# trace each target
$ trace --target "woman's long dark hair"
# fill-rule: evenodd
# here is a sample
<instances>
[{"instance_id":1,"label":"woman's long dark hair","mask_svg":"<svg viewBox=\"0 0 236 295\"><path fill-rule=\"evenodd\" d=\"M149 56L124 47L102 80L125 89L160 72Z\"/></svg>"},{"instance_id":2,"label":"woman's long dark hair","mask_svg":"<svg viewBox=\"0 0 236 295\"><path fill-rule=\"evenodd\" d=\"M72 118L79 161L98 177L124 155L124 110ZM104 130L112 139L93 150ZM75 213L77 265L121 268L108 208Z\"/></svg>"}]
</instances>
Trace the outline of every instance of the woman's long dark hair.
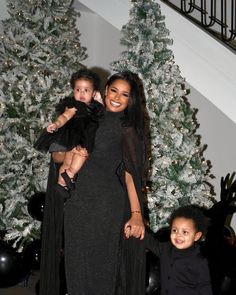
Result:
<instances>
[{"instance_id":1,"label":"woman's long dark hair","mask_svg":"<svg viewBox=\"0 0 236 295\"><path fill-rule=\"evenodd\" d=\"M123 80L129 83L130 87L130 94L127 107L124 111L124 119L123 123L124 127L126 126L130 126L134 127L142 143L142 151L143 155L142 164L142 181L143 187L145 186L147 181L148 181L149 175L150 164L149 159L151 148L150 142L149 119L148 113L146 107L146 102L143 85L141 79L135 74L130 71L125 71L114 74L110 77L106 83L106 87L108 87L116 80Z\"/></svg>"},{"instance_id":2,"label":"woman's long dark hair","mask_svg":"<svg viewBox=\"0 0 236 295\"><path fill-rule=\"evenodd\" d=\"M116 80L123 80L129 83L130 87L130 94L128 102L128 105L124 112L124 122L125 126L133 126L136 130L139 135L139 136L143 137L144 129L144 114L145 100L142 89L142 83L137 74L135 74L130 71L125 71L117 73L116 73L109 78L105 86L108 87Z\"/></svg>"}]
</instances>

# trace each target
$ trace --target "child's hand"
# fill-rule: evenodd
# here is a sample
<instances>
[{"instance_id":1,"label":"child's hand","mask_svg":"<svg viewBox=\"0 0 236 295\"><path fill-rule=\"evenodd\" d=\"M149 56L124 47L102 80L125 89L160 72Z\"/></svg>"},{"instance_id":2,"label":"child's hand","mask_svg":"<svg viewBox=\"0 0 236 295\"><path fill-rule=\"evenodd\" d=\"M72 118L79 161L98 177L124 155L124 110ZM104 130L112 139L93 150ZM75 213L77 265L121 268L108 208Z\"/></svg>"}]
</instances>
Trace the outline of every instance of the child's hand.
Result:
<instances>
[{"instance_id":1,"label":"child's hand","mask_svg":"<svg viewBox=\"0 0 236 295\"><path fill-rule=\"evenodd\" d=\"M52 133L57 131L58 129L57 125L55 123L51 123L53 124L48 125L46 129L48 131L46 132Z\"/></svg>"},{"instance_id":2,"label":"child's hand","mask_svg":"<svg viewBox=\"0 0 236 295\"><path fill-rule=\"evenodd\" d=\"M96 93L94 97L94 101L95 100L104 105L104 104L103 100L99 91L96 91Z\"/></svg>"},{"instance_id":3,"label":"child's hand","mask_svg":"<svg viewBox=\"0 0 236 295\"><path fill-rule=\"evenodd\" d=\"M145 228L141 214L132 214L131 218L126 223L124 227L124 234L127 239L132 236L141 240L144 239L145 232Z\"/></svg>"}]
</instances>

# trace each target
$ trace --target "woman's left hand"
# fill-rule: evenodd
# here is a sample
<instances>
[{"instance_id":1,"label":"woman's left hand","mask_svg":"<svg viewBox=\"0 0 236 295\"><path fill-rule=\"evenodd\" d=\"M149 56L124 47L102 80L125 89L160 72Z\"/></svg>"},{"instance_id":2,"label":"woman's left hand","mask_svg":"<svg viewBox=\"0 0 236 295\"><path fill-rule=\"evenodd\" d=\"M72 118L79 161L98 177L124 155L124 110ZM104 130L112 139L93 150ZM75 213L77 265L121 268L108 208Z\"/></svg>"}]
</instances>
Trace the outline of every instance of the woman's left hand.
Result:
<instances>
[{"instance_id":1,"label":"woman's left hand","mask_svg":"<svg viewBox=\"0 0 236 295\"><path fill-rule=\"evenodd\" d=\"M131 218L127 221L124 227L124 234L127 239L132 236L141 240L144 239L145 232L145 228L141 214L132 214Z\"/></svg>"}]
</instances>

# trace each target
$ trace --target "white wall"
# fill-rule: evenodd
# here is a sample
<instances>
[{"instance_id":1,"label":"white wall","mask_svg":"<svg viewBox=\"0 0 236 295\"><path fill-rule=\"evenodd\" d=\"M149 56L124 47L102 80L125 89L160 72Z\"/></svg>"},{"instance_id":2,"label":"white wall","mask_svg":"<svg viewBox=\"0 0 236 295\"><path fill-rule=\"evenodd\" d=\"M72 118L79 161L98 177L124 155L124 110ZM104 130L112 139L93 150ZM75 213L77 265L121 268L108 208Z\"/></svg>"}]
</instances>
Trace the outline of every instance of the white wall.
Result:
<instances>
[{"instance_id":1,"label":"white wall","mask_svg":"<svg viewBox=\"0 0 236 295\"><path fill-rule=\"evenodd\" d=\"M3 20L8 17L7 9L6 4L6 0L0 0L0 20Z\"/></svg>"},{"instance_id":2,"label":"white wall","mask_svg":"<svg viewBox=\"0 0 236 295\"><path fill-rule=\"evenodd\" d=\"M79 30L81 33L81 44L86 47L89 57L84 63L89 67L94 66L102 67L104 69L109 69L109 64L113 61L119 58L120 53L122 50L120 43L120 31L111 25L107 23L104 19L93 13L81 11L81 17L78 19L77 23Z\"/></svg>"},{"instance_id":3,"label":"white wall","mask_svg":"<svg viewBox=\"0 0 236 295\"><path fill-rule=\"evenodd\" d=\"M107 20L110 24L113 24L113 26L120 30L122 26L122 25L126 23L129 15L129 12L130 0L79 0L81 1L75 0L75 5L77 1L78 2L81 3L90 9L95 12L103 18Z\"/></svg>"},{"instance_id":4,"label":"white wall","mask_svg":"<svg viewBox=\"0 0 236 295\"><path fill-rule=\"evenodd\" d=\"M189 102L190 102L191 106L198 109L197 120L200 125L197 133L201 135L202 143L207 144L207 148L204 154L205 159L210 161L212 165L211 172L215 177L211 182L215 189L216 199L219 200L220 196L220 181L222 176L225 177L227 173L231 173L236 172L236 142L235 138L236 132L236 125L221 111L217 108L207 99L203 96L195 89L189 85L190 87L190 93L187 97ZM231 225L236 232L236 214L234 214L233 219Z\"/></svg>"},{"instance_id":5,"label":"white wall","mask_svg":"<svg viewBox=\"0 0 236 295\"><path fill-rule=\"evenodd\" d=\"M176 61L181 67L183 74L191 85L198 90L217 107L221 109L235 124L236 122L236 115L235 111L236 107L236 99L235 95L236 91L236 57L234 53L189 21L163 3L161 3L162 12L166 17L166 26L171 32L170 37L174 39L173 49Z\"/></svg>"}]
</instances>

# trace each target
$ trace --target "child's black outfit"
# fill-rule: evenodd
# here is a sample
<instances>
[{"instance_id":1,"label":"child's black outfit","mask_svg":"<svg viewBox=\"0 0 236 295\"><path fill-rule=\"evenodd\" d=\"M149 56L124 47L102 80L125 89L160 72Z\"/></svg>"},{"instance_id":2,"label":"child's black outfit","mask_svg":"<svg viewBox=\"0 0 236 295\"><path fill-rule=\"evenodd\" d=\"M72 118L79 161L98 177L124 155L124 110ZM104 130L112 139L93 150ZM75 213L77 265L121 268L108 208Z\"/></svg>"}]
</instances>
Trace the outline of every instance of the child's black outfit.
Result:
<instances>
[{"instance_id":1,"label":"child's black outfit","mask_svg":"<svg viewBox=\"0 0 236 295\"><path fill-rule=\"evenodd\" d=\"M169 242L160 242L154 238L151 234L147 233L145 235L145 240L147 248L160 258L161 290L161 295L167 294L170 295L212 295L212 289L208 265L207 259L203 257L200 251L200 246L195 243L192 247L185 249L178 249Z\"/></svg>"},{"instance_id":2,"label":"child's black outfit","mask_svg":"<svg viewBox=\"0 0 236 295\"><path fill-rule=\"evenodd\" d=\"M56 112L59 116L64 112L66 108L76 108L77 110L74 116L63 126L53 133L47 132L46 128L34 144L35 149L45 153L49 151L50 152L64 152L72 150L75 147L80 146L87 149L89 153L93 150L94 142L96 131L98 127L98 119L102 112L103 108L102 104L94 100L88 105L83 102L77 101L72 97L67 97L62 99L56 107Z\"/></svg>"}]
</instances>

